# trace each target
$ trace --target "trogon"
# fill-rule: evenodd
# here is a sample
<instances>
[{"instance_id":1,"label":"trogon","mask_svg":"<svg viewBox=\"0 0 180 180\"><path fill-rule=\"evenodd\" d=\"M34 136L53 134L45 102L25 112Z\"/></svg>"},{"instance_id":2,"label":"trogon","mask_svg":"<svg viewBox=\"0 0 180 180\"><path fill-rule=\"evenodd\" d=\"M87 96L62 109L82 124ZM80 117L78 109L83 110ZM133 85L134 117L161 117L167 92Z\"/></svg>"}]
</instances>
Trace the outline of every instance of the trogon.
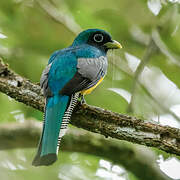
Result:
<instances>
[{"instance_id":1,"label":"trogon","mask_svg":"<svg viewBox=\"0 0 180 180\"><path fill-rule=\"evenodd\" d=\"M71 46L67 48L54 52L50 58L47 66L43 72L40 80L40 84L44 94L45 98L45 107L43 129L39 144L37 153L32 163L34 166L49 165L53 163L57 160L57 156L60 142L61 138L65 133L71 115L74 107L76 104L78 97L91 93L103 79L106 74L108 64L106 55L109 49L116 49L121 48L121 44L118 42L112 39L111 35L105 31L100 29L89 29L80 33L75 39Z\"/></svg>"}]
</instances>

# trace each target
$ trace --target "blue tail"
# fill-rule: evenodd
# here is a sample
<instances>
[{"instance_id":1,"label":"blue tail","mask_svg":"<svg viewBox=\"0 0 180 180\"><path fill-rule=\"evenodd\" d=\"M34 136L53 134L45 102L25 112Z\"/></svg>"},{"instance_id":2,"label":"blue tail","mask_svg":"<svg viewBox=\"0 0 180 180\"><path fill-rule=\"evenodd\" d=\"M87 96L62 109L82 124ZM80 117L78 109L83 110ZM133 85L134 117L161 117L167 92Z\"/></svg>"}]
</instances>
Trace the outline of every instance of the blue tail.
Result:
<instances>
[{"instance_id":1,"label":"blue tail","mask_svg":"<svg viewBox=\"0 0 180 180\"><path fill-rule=\"evenodd\" d=\"M57 150L58 138L61 125L63 116L68 104L69 98L69 96L65 96L57 95L47 99L45 111L45 117L44 121L43 130L41 138L39 145L37 154L34 159L32 165L37 166L45 165L49 165L53 163L57 160Z\"/></svg>"}]
</instances>

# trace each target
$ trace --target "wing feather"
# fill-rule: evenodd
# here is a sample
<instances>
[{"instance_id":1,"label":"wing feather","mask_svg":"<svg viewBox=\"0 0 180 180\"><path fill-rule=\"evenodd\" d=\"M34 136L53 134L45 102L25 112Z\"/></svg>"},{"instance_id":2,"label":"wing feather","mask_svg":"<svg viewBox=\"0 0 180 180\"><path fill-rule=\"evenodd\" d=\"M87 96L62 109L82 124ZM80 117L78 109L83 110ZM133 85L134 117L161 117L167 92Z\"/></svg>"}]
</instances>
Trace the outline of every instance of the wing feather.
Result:
<instances>
[{"instance_id":1,"label":"wing feather","mask_svg":"<svg viewBox=\"0 0 180 180\"><path fill-rule=\"evenodd\" d=\"M93 86L106 74L107 70L107 58L103 56L102 56L98 58L80 58L78 59L77 70L78 70L72 79L64 86L60 92L60 94L67 95L71 96L70 95L75 93L76 92L86 89L88 89Z\"/></svg>"}]
</instances>

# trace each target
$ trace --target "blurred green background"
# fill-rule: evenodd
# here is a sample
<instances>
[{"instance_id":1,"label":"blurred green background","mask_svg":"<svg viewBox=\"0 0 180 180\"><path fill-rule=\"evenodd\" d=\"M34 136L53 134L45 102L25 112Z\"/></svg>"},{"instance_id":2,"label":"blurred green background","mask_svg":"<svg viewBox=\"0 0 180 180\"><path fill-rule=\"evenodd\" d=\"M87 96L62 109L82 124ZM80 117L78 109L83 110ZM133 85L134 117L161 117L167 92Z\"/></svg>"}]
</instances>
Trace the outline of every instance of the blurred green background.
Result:
<instances>
[{"instance_id":1,"label":"blurred green background","mask_svg":"<svg viewBox=\"0 0 180 180\"><path fill-rule=\"evenodd\" d=\"M47 63L50 56L54 51L70 45L77 34L82 30L90 28L99 28L104 29L112 34L113 38L122 44L123 49L119 51L113 51L109 52L109 66L108 73L103 83L90 95L86 97L87 103L117 112L125 114L129 114L163 124L180 127L179 121L180 117L180 77L180 1L176 0L166 0L162 1L158 0L101 0L97 1L87 0L0 0L0 57L17 73L29 79L33 82L39 82L40 76ZM7 180L10 179L60 179L64 180L75 179L93 179L97 180L104 179L120 180L125 179L135 179L135 177L124 169L114 165L97 157L79 153L74 153L61 152L58 162L52 166L47 168L35 168L31 166L31 161L35 153L35 149L17 149L19 150L0 151L0 176ZM42 120L42 113L12 99L1 93L0 96L0 122L23 122L30 119ZM138 79L134 77L136 69L139 63L145 61L142 72ZM120 171L113 171L114 166ZM150 50L150 54L146 57L148 50ZM130 103L132 95L134 100ZM169 169L168 175L172 176ZM105 173L110 173L103 177ZM174 178L180 178L180 175ZM104 173L99 171L104 170Z\"/></svg>"}]
</instances>

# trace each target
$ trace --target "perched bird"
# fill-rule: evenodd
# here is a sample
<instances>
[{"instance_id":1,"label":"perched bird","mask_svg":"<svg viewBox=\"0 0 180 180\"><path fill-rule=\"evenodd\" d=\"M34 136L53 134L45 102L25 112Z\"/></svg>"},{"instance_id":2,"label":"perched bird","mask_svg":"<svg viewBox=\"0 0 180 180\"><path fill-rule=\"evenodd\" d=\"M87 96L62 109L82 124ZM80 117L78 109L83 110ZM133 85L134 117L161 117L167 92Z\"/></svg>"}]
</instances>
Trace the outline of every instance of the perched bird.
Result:
<instances>
[{"instance_id":1,"label":"perched bird","mask_svg":"<svg viewBox=\"0 0 180 180\"><path fill-rule=\"evenodd\" d=\"M40 84L42 89L46 100L44 116L44 121L42 135L39 144L38 150L32 164L35 166L48 165L52 164L57 160L57 156L60 142L61 138L65 133L71 114L79 96L91 93L103 79L106 74L108 64L106 54L109 49L116 49L121 48L121 44L111 38L110 34L103 30L99 29L89 29L80 33L75 39L70 47L54 52L50 58L47 66L43 72L41 77Z\"/></svg>"}]
</instances>

